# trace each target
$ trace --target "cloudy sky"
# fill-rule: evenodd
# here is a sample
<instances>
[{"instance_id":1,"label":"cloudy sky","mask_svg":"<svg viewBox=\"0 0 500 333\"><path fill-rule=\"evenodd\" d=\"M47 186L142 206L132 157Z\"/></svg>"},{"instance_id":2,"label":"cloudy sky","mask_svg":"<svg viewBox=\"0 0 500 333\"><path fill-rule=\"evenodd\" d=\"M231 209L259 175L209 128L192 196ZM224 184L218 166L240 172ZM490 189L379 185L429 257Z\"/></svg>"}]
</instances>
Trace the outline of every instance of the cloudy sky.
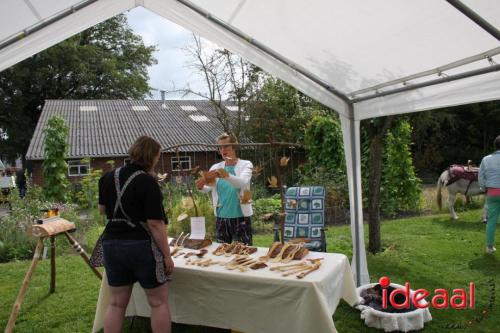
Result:
<instances>
[{"instance_id":1,"label":"cloudy sky","mask_svg":"<svg viewBox=\"0 0 500 333\"><path fill-rule=\"evenodd\" d=\"M171 22L164 18L141 7L137 7L127 13L128 22L131 27L137 34L141 35L146 45L157 45L157 51L154 55L159 63L149 68L150 86L157 89L168 90L184 88L189 84L192 90L197 91L206 91L204 82L201 77L188 68L187 63L190 59L182 48L190 44L192 40L192 33L188 30ZM179 94L167 94L166 99L179 99L183 97ZM160 93L157 91L153 91L153 98L160 99ZM184 98L193 99L199 99L199 97L191 95Z\"/></svg>"}]
</instances>

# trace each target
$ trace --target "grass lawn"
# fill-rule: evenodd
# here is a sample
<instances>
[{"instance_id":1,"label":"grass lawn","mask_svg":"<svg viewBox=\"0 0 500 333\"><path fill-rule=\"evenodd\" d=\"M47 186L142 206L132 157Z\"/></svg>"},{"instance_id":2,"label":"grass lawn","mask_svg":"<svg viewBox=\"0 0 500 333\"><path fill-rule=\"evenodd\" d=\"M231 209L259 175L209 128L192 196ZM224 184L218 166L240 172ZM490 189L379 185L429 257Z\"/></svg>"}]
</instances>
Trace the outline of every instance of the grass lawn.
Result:
<instances>
[{"instance_id":1,"label":"grass lawn","mask_svg":"<svg viewBox=\"0 0 500 333\"><path fill-rule=\"evenodd\" d=\"M376 255L368 255L368 265L372 282L384 275L389 276L393 282L402 284L409 280L413 289L425 288L431 291L437 288L451 289L468 287L470 281L476 283L476 308L463 310L448 309L444 310L431 309L433 319L422 332L500 332L500 310L494 302L499 298L494 286L499 283L500 264L499 255L484 255L484 233L485 225L480 222L480 210L473 210L468 212L462 212L459 221L451 221L446 214L403 219L382 222L382 240L385 251ZM57 257L57 285L55 294L48 295L50 268L50 262L46 260L39 263L32 280L16 324L16 332L87 332L91 330L100 283L78 256ZM29 265L29 260L4 264L0 264L0 330L5 327L14 301L25 273ZM360 318L359 312L342 301L333 317L339 332L379 332L378 330L366 328ZM351 256L351 235L349 226L329 227L327 234L329 252L339 252ZM182 333L223 332L223 330L174 325L173 332ZM139 318L127 332L144 332L149 322ZM271 242L271 235L257 235L254 242L259 246L268 246Z\"/></svg>"}]
</instances>

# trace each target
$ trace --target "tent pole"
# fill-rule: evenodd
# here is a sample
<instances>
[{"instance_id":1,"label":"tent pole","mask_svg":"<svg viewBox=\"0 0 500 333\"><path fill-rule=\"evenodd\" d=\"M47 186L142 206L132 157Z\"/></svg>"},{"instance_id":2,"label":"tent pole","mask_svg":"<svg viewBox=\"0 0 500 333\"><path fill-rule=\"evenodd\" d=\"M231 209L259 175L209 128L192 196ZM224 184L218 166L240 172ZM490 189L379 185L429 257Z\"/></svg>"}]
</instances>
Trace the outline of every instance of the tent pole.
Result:
<instances>
[{"instance_id":1,"label":"tent pole","mask_svg":"<svg viewBox=\"0 0 500 333\"><path fill-rule=\"evenodd\" d=\"M350 210L351 230L353 253L351 265L357 286L370 282L367 269L363 233L364 235L363 225L361 191L360 145L359 136L360 123L354 117L353 106L349 106L349 112L351 117L340 116L344 144L345 150L344 149L348 178Z\"/></svg>"},{"instance_id":2,"label":"tent pole","mask_svg":"<svg viewBox=\"0 0 500 333\"><path fill-rule=\"evenodd\" d=\"M34 33L43 29L43 28L48 26L69 16L77 11L82 9L98 1L99 0L88 0L79 3L50 18L49 18L34 26L26 29L19 33L10 37L7 39L0 42L0 50L1 50L22 39Z\"/></svg>"},{"instance_id":3,"label":"tent pole","mask_svg":"<svg viewBox=\"0 0 500 333\"><path fill-rule=\"evenodd\" d=\"M473 70L466 72L454 75L446 76L436 79L420 83L413 84L403 87L385 91L376 93L368 96L355 98L351 99L353 103L356 103L380 97L392 95L394 94L426 87L443 83L448 82L454 81L479 75L482 75L498 71L500 71L500 64L496 64L484 68Z\"/></svg>"},{"instance_id":4,"label":"tent pole","mask_svg":"<svg viewBox=\"0 0 500 333\"><path fill-rule=\"evenodd\" d=\"M359 210L361 203L358 199L357 190L360 186L358 186L358 182L361 177L358 177L357 171L358 169L356 166L358 165L356 147L356 138L357 132L355 126L354 114L353 105L349 103L349 113L353 117L349 119L351 142L351 157L352 161L353 181L354 196L353 200L355 225L355 247L356 251L355 255L356 267L356 286L360 287L361 283L360 246L359 231L359 222L360 218L359 214Z\"/></svg>"},{"instance_id":5,"label":"tent pole","mask_svg":"<svg viewBox=\"0 0 500 333\"><path fill-rule=\"evenodd\" d=\"M496 27L492 25L482 17L475 12L459 0L445 0L450 4L486 31L494 37L500 42L500 31Z\"/></svg>"},{"instance_id":6,"label":"tent pole","mask_svg":"<svg viewBox=\"0 0 500 333\"><path fill-rule=\"evenodd\" d=\"M440 66L436 68L424 71L389 81L366 88L351 92L348 94L351 98L355 98L355 96L361 95L373 91L380 90L383 88L393 86L400 84L410 84L410 81L413 80L424 77L442 73L452 69L467 65L474 62L482 61L486 59L490 59L494 56L500 54L500 47L496 47L487 51L462 59Z\"/></svg>"}]
</instances>

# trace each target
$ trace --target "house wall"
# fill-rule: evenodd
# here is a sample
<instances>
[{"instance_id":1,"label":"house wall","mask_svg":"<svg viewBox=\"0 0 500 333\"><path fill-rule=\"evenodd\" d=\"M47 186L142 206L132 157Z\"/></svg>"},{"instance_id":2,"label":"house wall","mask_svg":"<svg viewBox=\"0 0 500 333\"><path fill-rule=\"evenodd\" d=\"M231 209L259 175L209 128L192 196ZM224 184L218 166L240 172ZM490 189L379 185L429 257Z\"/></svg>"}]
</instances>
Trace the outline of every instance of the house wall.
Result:
<instances>
[{"instance_id":1,"label":"house wall","mask_svg":"<svg viewBox=\"0 0 500 333\"><path fill-rule=\"evenodd\" d=\"M219 160L219 159L215 152L198 152L194 153L179 153L179 156L191 156L191 167L199 166L201 170L207 170L213 164ZM91 158L90 165L93 170L100 169L106 172L111 171L113 167L107 162L114 161L114 167L124 166L124 157L116 157L114 158ZM159 161L155 169L156 172L162 173L168 173L168 180L172 176L176 176L181 173L176 171L172 172L171 165L171 157L176 156L176 153L162 153ZM32 165L32 173L33 183L39 186L43 185L42 166L42 161L31 161ZM67 176L67 179L72 183L79 183L83 177L79 176Z\"/></svg>"}]
</instances>

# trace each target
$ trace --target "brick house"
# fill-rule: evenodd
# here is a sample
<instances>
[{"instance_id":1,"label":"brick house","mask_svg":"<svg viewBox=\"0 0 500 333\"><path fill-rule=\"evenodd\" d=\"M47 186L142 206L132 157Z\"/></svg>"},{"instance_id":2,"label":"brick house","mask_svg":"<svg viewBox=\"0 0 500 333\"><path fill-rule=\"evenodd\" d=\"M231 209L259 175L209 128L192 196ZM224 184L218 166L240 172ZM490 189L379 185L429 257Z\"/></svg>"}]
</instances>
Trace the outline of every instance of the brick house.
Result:
<instances>
[{"instance_id":1,"label":"brick house","mask_svg":"<svg viewBox=\"0 0 500 333\"><path fill-rule=\"evenodd\" d=\"M92 169L110 170L111 166L107 161L114 161L115 166L124 165L128 158L127 149L141 135L153 136L165 148L185 143L215 143L215 138L224 131L216 116L216 109L207 101L169 100L165 101L151 100L46 100L26 155L26 160L30 164L34 183L40 186L43 182L42 165L44 157L44 137L43 130L49 118L58 115L64 118L69 128L67 161L68 165L67 177L72 183L76 183ZM162 153L156 172L168 173L170 179L175 180L175 175L181 175L183 171L196 166L206 169L219 159L215 149L202 146L188 146L178 148L178 151L169 150ZM229 111L236 111L235 105L229 103L224 103Z\"/></svg>"}]
</instances>

